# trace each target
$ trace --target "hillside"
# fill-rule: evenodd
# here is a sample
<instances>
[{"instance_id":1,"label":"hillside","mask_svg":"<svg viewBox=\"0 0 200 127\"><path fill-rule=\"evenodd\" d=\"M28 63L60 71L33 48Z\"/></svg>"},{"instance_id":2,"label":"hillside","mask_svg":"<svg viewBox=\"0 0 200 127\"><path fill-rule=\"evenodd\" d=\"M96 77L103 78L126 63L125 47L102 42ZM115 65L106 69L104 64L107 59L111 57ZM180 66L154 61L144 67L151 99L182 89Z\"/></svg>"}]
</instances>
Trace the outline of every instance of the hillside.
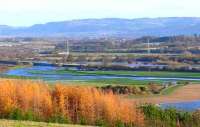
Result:
<instances>
[{"instance_id":1,"label":"hillside","mask_svg":"<svg viewBox=\"0 0 200 127\"><path fill-rule=\"evenodd\" d=\"M30 37L39 36L57 36L80 37L96 37L105 36L128 37L138 37L147 35L154 36L165 36L180 35L182 34L187 35L196 34L200 34L200 18L192 18L179 17L181 18L175 17L171 17L173 18L156 18L126 19L117 19L113 18L107 19L95 19L75 20L59 22L52 22L44 24L38 24L28 27L12 27L4 25L0 25L0 36L32 36Z\"/></svg>"}]
</instances>

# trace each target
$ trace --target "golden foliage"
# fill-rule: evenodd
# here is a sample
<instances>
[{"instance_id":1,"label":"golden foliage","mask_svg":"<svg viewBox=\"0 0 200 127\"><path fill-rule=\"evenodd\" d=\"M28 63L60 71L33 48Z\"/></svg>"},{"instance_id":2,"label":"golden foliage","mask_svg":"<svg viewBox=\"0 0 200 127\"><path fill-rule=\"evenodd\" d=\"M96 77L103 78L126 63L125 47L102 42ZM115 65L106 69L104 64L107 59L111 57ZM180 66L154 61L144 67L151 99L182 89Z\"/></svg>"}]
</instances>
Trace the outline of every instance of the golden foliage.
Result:
<instances>
[{"instance_id":1,"label":"golden foliage","mask_svg":"<svg viewBox=\"0 0 200 127\"><path fill-rule=\"evenodd\" d=\"M40 116L45 117L51 115L52 111L52 103L51 94L48 88L44 83L38 82L34 82L27 80L11 80L1 79L0 82L0 113L6 115L13 109L16 108L23 109L21 110L26 111L30 110L35 112L34 113Z\"/></svg>"},{"instance_id":2,"label":"golden foliage","mask_svg":"<svg viewBox=\"0 0 200 127\"><path fill-rule=\"evenodd\" d=\"M56 114L62 115L64 117L68 119L73 123L82 123L86 124L95 125L100 120L105 122L111 126L115 126L116 122L121 122L125 125L143 125L144 120L143 115L140 110L136 108L135 104L126 100L122 100L117 96L111 93L104 93L96 88L90 87L67 86L59 84L55 85L55 88L51 89L43 82L36 82L28 80L14 80L0 79L0 114L5 116L9 114L13 108L19 108L25 112L31 110L34 114L38 116L43 120L47 120Z\"/></svg>"}]
</instances>

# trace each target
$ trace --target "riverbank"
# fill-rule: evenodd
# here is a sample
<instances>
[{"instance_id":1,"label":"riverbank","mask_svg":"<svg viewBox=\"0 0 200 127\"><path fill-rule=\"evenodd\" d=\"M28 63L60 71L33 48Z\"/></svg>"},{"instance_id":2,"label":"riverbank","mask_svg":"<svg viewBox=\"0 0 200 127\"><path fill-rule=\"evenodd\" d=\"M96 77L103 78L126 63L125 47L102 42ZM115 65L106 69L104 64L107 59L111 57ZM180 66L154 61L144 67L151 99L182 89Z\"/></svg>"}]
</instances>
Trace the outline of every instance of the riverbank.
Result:
<instances>
[{"instance_id":1,"label":"riverbank","mask_svg":"<svg viewBox=\"0 0 200 127\"><path fill-rule=\"evenodd\" d=\"M134 101L136 101L136 103L147 103L156 104L167 103L184 102L189 102L193 101L200 100L200 91L199 93L200 88L200 84L188 84L190 85L186 85L181 87L177 89L172 93L167 95L154 96L146 97L134 98Z\"/></svg>"},{"instance_id":2,"label":"riverbank","mask_svg":"<svg viewBox=\"0 0 200 127\"><path fill-rule=\"evenodd\" d=\"M7 71L9 68L8 66L4 65L0 65L0 73Z\"/></svg>"}]
</instances>

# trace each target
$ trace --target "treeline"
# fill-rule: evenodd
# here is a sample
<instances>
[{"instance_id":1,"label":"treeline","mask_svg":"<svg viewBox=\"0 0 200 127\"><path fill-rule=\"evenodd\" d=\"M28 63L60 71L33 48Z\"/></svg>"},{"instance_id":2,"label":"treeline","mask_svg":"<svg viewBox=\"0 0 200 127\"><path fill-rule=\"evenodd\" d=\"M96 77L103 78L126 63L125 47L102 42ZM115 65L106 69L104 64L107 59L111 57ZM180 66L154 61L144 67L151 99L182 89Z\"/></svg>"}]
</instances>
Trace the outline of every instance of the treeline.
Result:
<instances>
[{"instance_id":1,"label":"treeline","mask_svg":"<svg viewBox=\"0 0 200 127\"><path fill-rule=\"evenodd\" d=\"M184 51L188 51L195 54L199 54L200 53L197 47L197 50L195 47L199 46L200 36L200 35L194 34L195 35L190 35L164 36L161 37L157 36L145 36L138 38L106 38L86 39L88 38L80 39L71 39L70 42L70 50L73 52L86 52L97 53L101 52L106 53L104 52L111 53L119 53L117 52L124 53L147 53L147 51L145 48L145 46L148 41L151 43L151 47L157 48L157 50L151 50L152 53L176 53L180 54L186 52ZM66 40L58 39L57 42L60 42L56 44L56 50L62 50L64 49ZM191 49L187 49L187 47L194 47ZM160 43L159 44L159 45L156 44Z\"/></svg>"},{"instance_id":2,"label":"treeline","mask_svg":"<svg viewBox=\"0 0 200 127\"><path fill-rule=\"evenodd\" d=\"M52 88L42 82L35 82L27 80L14 80L0 79L0 118L5 119L25 120L40 121L62 123L68 123L88 125L94 125L110 127L127 127L144 126L144 116L140 109L138 109L134 103L126 100L123 100L111 93L105 93L95 88L89 87L78 87L66 86L59 84Z\"/></svg>"},{"instance_id":3,"label":"treeline","mask_svg":"<svg viewBox=\"0 0 200 127\"><path fill-rule=\"evenodd\" d=\"M198 43L200 40L200 35L196 34L192 35L185 35L169 36L158 37L154 36L146 36L139 38L135 39L135 41L140 42L147 42L147 40L148 38L150 42L194 42Z\"/></svg>"},{"instance_id":4,"label":"treeline","mask_svg":"<svg viewBox=\"0 0 200 127\"><path fill-rule=\"evenodd\" d=\"M200 68L195 67L188 65L189 66L185 66L178 64L170 64L172 65L161 66L163 65L158 66L160 65L150 66L141 66L133 67L118 65L90 65L82 66L78 67L79 70L84 71L161 71L178 72L200 72ZM127 76L129 76L128 74Z\"/></svg>"},{"instance_id":5,"label":"treeline","mask_svg":"<svg viewBox=\"0 0 200 127\"><path fill-rule=\"evenodd\" d=\"M121 85L114 86L110 85L98 87L97 88L102 90L104 92L112 92L113 94L120 95L143 95L156 94L160 94L163 89L165 89L165 86L164 85L160 85L153 83L149 83L148 85L144 86L138 86L140 87L132 86L119 86Z\"/></svg>"}]
</instances>

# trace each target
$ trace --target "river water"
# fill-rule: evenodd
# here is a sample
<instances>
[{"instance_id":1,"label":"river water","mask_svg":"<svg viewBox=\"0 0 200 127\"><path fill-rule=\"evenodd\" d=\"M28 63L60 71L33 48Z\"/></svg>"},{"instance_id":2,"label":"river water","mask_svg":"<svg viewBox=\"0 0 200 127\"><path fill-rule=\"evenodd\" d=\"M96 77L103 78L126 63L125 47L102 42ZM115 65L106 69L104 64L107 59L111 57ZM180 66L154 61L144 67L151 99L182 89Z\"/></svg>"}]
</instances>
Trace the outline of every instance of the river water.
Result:
<instances>
[{"instance_id":1,"label":"river water","mask_svg":"<svg viewBox=\"0 0 200 127\"><path fill-rule=\"evenodd\" d=\"M200 78L172 78L158 77L142 76L124 75L116 75L118 74L112 75L87 75L89 74L84 75L80 75L68 73L62 74L49 74L31 73L34 71L50 71L59 70L63 68L61 67L43 66L34 66L32 67L22 68L10 70L5 73L5 75L25 76L28 77L36 77L40 79L47 80L87 80L102 79L106 79L123 78L137 80L144 80L153 81L157 80L170 81L200 81Z\"/></svg>"},{"instance_id":2,"label":"river water","mask_svg":"<svg viewBox=\"0 0 200 127\"><path fill-rule=\"evenodd\" d=\"M159 105L163 108L170 108L171 107L175 108L179 110L190 111L194 111L198 109L200 109L200 100L196 100L198 101L183 102L173 103L167 103L161 104Z\"/></svg>"}]
</instances>

